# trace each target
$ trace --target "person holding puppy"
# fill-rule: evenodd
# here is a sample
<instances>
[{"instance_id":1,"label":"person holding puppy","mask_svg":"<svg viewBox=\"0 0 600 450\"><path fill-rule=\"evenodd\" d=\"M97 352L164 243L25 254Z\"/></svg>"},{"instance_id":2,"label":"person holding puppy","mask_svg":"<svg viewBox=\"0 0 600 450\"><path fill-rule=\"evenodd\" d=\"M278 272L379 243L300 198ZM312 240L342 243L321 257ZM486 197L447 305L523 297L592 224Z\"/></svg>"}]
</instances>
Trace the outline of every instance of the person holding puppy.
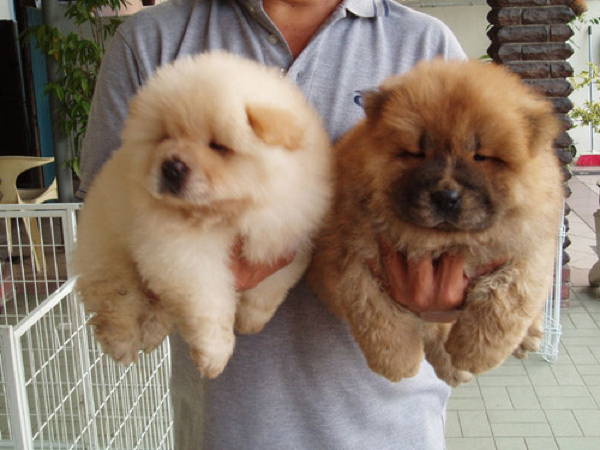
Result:
<instances>
[{"instance_id":1,"label":"person holding puppy","mask_svg":"<svg viewBox=\"0 0 600 450\"><path fill-rule=\"evenodd\" d=\"M239 337L234 355L222 375L215 380L203 381L191 362L184 344L176 335L172 339L172 400L175 412L176 450L207 448L237 449L324 448L389 448L434 450L444 448L444 416L450 388L437 378L425 361L416 377L395 384L370 371L345 325L328 312L306 285L300 281L261 334ZM410 70L421 59L462 59L466 58L454 35L439 21L389 0L171 0L132 16L119 28L105 56L97 84L82 155L82 182L78 195L82 198L99 168L120 145L119 137L129 100L158 66L182 56L220 48L278 68L295 81L322 116L333 141L363 117L360 91L378 86L385 77ZM390 293L397 301L429 320L447 320L462 301L466 284L460 262L447 258L435 266L429 260L407 273L398 270L397 255L386 255ZM232 266L239 290L249 289L290 261L287 254L273 267L252 267L239 256L239 249L233 249Z\"/></svg>"}]
</instances>

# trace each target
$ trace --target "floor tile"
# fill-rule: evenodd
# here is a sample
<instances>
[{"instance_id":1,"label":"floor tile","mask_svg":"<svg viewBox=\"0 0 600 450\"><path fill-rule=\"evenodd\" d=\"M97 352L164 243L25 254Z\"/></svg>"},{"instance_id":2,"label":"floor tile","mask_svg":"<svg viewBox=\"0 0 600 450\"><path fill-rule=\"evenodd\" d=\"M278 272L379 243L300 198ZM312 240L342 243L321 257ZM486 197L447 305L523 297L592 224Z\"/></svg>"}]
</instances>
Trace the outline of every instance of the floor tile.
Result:
<instances>
[{"instance_id":1,"label":"floor tile","mask_svg":"<svg viewBox=\"0 0 600 450\"><path fill-rule=\"evenodd\" d=\"M447 450L496 450L493 438L448 438L446 441L447 446Z\"/></svg>"},{"instance_id":2,"label":"floor tile","mask_svg":"<svg viewBox=\"0 0 600 450\"><path fill-rule=\"evenodd\" d=\"M452 398L452 396L449 400L447 410L480 410L485 409L483 399L479 398Z\"/></svg>"},{"instance_id":3,"label":"floor tile","mask_svg":"<svg viewBox=\"0 0 600 450\"><path fill-rule=\"evenodd\" d=\"M561 436L565 437L570 436L582 436L583 434L571 410L546 410L545 412L553 434L555 437Z\"/></svg>"},{"instance_id":4,"label":"floor tile","mask_svg":"<svg viewBox=\"0 0 600 450\"><path fill-rule=\"evenodd\" d=\"M558 437L556 439L560 450L596 450L600 449L600 438L588 437L563 437L565 438Z\"/></svg>"},{"instance_id":5,"label":"floor tile","mask_svg":"<svg viewBox=\"0 0 600 450\"><path fill-rule=\"evenodd\" d=\"M531 382L529 378L525 375L517 375L515 376L494 376L480 377L478 380L480 387L489 386L530 386Z\"/></svg>"},{"instance_id":6,"label":"floor tile","mask_svg":"<svg viewBox=\"0 0 600 450\"><path fill-rule=\"evenodd\" d=\"M550 426L546 423L529 423L525 424L519 423L497 423L495 424L491 424L493 435L496 437L542 437L552 436L552 432Z\"/></svg>"},{"instance_id":7,"label":"floor tile","mask_svg":"<svg viewBox=\"0 0 600 450\"><path fill-rule=\"evenodd\" d=\"M576 364L590 364L590 362L595 362L596 360L593 354L587 346L577 346L575 347L570 347L566 349L572 361ZM578 368L579 373L582 374L582 372Z\"/></svg>"},{"instance_id":8,"label":"floor tile","mask_svg":"<svg viewBox=\"0 0 600 450\"><path fill-rule=\"evenodd\" d=\"M526 437L525 439L528 450L558 450L558 446L554 438L546 438Z\"/></svg>"},{"instance_id":9,"label":"floor tile","mask_svg":"<svg viewBox=\"0 0 600 450\"><path fill-rule=\"evenodd\" d=\"M525 366L530 379L532 385L537 386L547 386L558 385L558 381L549 365L545 364L546 365L532 366Z\"/></svg>"},{"instance_id":10,"label":"floor tile","mask_svg":"<svg viewBox=\"0 0 600 450\"><path fill-rule=\"evenodd\" d=\"M491 387L481 386L481 394L483 398L486 409L513 409L513 404L510 398L506 387Z\"/></svg>"},{"instance_id":11,"label":"floor tile","mask_svg":"<svg viewBox=\"0 0 600 450\"><path fill-rule=\"evenodd\" d=\"M487 412L490 423L546 423L547 419L544 411L540 409L536 410L489 410L488 408Z\"/></svg>"},{"instance_id":12,"label":"floor tile","mask_svg":"<svg viewBox=\"0 0 600 450\"><path fill-rule=\"evenodd\" d=\"M557 380L560 385L584 385L583 379L581 377L574 366L562 365L556 365L551 368Z\"/></svg>"},{"instance_id":13,"label":"floor tile","mask_svg":"<svg viewBox=\"0 0 600 450\"><path fill-rule=\"evenodd\" d=\"M594 409L597 407L595 401L589 397L540 397L540 401L542 408L546 410L553 409Z\"/></svg>"},{"instance_id":14,"label":"floor tile","mask_svg":"<svg viewBox=\"0 0 600 450\"><path fill-rule=\"evenodd\" d=\"M458 411L461 430L464 437L485 437L492 436L490 425L485 411Z\"/></svg>"},{"instance_id":15,"label":"floor tile","mask_svg":"<svg viewBox=\"0 0 600 450\"><path fill-rule=\"evenodd\" d=\"M576 419L583 432L583 436L600 436L600 410L574 410L573 412Z\"/></svg>"},{"instance_id":16,"label":"floor tile","mask_svg":"<svg viewBox=\"0 0 600 450\"><path fill-rule=\"evenodd\" d=\"M600 375L600 364L578 364L576 367L580 375ZM587 361L595 361L595 358L588 348L589 355Z\"/></svg>"},{"instance_id":17,"label":"floor tile","mask_svg":"<svg viewBox=\"0 0 600 450\"><path fill-rule=\"evenodd\" d=\"M527 450L527 447L524 438L495 438L496 448L499 450Z\"/></svg>"},{"instance_id":18,"label":"floor tile","mask_svg":"<svg viewBox=\"0 0 600 450\"><path fill-rule=\"evenodd\" d=\"M539 397L582 397L588 395L588 389L584 386L542 386L538 387L535 387L535 391Z\"/></svg>"},{"instance_id":19,"label":"floor tile","mask_svg":"<svg viewBox=\"0 0 600 450\"><path fill-rule=\"evenodd\" d=\"M508 387L507 389L512 404L515 409L536 409L540 408L540 404L537 396L534 391L533 387Z\"/></svg>"},{"instance_id":20,"label":"floor tile","mask_svg":"<svg viewBox=\"0 0 600 450\"><path fill-rule=\"evenodd\" d=\"M584 381L587 386L600 386L600 375L582 375L582 377Z\"/></svg>"},{"instance_id":21,"label":"floor tile","mask_svg":"<svg viewBox=\"0 0 600 450\"><path fill-rule=\"evenodd\" d=\"M453 389L452 392L452 398L480 398L481 394L480 390L478 386L467 386L463 385Z\"/></svg>"},{"instance_id":22,"label":"floor tile","mask_svg":"<svg viewBox=\"0 0 600 450\"><path fill-rule=\"evenodd\" d=\"M462 437L462 434L458 417L458 411L447 411L446 417L445 428L445 437Z\"/></svg>"}]
</instances>

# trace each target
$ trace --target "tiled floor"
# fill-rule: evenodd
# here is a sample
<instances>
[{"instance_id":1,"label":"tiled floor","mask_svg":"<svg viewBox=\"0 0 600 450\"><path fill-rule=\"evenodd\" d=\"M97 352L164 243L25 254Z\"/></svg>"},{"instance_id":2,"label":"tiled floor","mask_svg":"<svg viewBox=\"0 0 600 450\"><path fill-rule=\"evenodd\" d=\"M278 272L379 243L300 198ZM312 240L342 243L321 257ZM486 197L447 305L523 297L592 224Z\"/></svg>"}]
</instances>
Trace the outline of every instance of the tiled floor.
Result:
<instances>
[{"instance_id":1,"label":"tiled floor","mask_svg":"<svg viewBox=\"0 0 600 450\"><path fill-rule=\"evenodd\" d=\"M559 358L552 366L534 354L524 361L512 358L502 366L454 390L448 409L446 433L448 450L600 450L600 296L596 298L587 286L587 272L596 261L593 213L598 207L598 188L595 181L600 180L600 167L596 174L579 173L569 182L573 193L569 201L572 211L569 217L571 246L572 289L570 307L561 311L562 335Z\"/></svg>"}]
</instances>

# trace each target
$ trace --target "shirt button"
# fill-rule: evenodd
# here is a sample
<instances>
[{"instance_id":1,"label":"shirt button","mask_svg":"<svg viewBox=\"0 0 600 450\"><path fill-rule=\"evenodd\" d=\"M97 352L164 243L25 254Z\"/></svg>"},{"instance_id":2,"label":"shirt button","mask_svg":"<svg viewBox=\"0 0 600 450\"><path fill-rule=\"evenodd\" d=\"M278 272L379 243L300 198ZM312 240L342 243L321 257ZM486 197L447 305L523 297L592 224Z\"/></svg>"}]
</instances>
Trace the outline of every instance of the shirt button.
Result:
<instances>
[{"instance_id":1,"label":"shirt button","mask_svg":"<svg viewBox=\"0 0 600 450\"><path fill-rule=\"evenodd\" d=\"M248 6L248 9L250 13L254 15L256 12L256 8L253 6Z\"/></svg>"},{"instance_id":2,"label":"shirt button","mask_svg":"<svg viewBox=\"0 0 600 450\"><path fill-rule=\"evenodd\" d=\"M268 37L269 42L274 45L278 43L279 41L278 37L276 35L272 34L271 33Z\"/></svg>"}]
</instances>

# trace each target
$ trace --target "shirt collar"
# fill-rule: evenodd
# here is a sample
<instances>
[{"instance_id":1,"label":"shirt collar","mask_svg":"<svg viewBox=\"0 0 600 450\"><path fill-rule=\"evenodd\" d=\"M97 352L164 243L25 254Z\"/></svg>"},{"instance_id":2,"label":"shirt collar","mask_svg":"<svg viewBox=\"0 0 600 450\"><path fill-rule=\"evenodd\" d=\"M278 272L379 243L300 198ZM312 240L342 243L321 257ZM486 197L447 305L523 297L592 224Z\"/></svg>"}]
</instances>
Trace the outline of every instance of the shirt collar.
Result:
<instances>
[{"instance_id":1,"label":"shirt collar","mask_svg":"<svg viewBox=\"0 0 600 450\"><path fill-rule=\"evenodd\" d=\"M373 17L387 15L389 11L389 0L344 0L341 6L347 11L359 17ZM237 0L247 7L252 7L256 10L262 10L262 0Z\"/></svg>"},{"instance_id":2,"label":"shirt collar","mask_svg":"<svg viewBox=\"0 0 600 450\"><path fill-rule=\"evenodd\" d=\"M388 2L391 0L346 0L341 4L349 12L359 17L367 18L387 15L389 11L389 7Z\"/></svg>"}]
</instances>

